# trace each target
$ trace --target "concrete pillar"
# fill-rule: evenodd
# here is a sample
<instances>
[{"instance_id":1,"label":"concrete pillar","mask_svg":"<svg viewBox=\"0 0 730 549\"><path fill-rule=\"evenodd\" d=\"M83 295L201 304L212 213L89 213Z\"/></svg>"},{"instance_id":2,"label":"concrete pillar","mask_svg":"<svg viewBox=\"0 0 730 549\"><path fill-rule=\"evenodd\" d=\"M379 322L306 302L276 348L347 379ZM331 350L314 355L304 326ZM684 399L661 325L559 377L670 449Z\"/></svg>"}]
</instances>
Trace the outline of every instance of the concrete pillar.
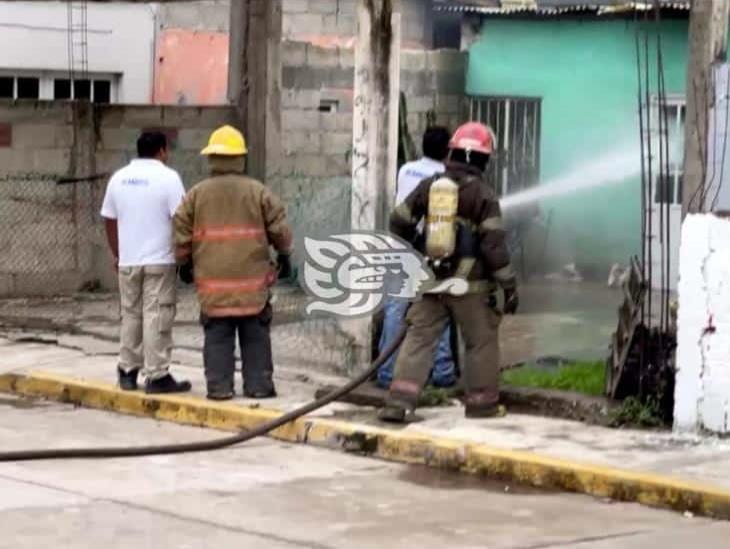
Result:
<instances>
[{"instance_id":1,"label":"concrete pillar","mask_svg":"<svg viewBox=\"0 0 730 549\"><path fill-rule=\"evenodd\" d=\"M709 110L714 101L715 96L712 84L712 67L715 62L726 59L728 28L728 18L730 10L730 0L703 0L692 2L689 30L689 52L687 82L687 99L683 201L683 214L699 212L703 210L706 199L707 166L708 162L707 154Z\"/></svg>"},{"instance_id":2,"label":"concrete pillar","mask_svg":"<svg viewBox=\"0 0 730 549\"><path fill-rule=\"evenodd\" d=\"M353 161L352 230L386 230L388 215L394 200L397 166L398 112L400 82L400 57L399 53L400 15L392 12L391 0L375 2L380 7L372 7L374 3L360 0L358 4L358 41L355 54L355 82L353 124Z\"/></svg>"},{"instance_id":3,"label":"concrete pillar","mask_svg":"<svg viewBox=\"0 0 730 549\"><path fill-rule=\"evenodd\" d=\"M680 277L678 289L679 303L677 329L678 339L674 419L675 430L683 431L706 431L726 435L730 433L730 364L727 359L730 354L730 287L727 283L730 277L730 221L711 214L688 215L684 222L680 250Z\"/></svg>"},{"instance_id":4,"label":"concrete pillar","mask_svg":"<svg viewBox=\"0 0 730 549\"><path fill-rule=\"evenodd\" d=\"M357 12L358 22L357 44L355 54L355 68L352 171L353 181L351 211L352 227L353 231L387 230L388 215L394 201L397 165L398 116L400 67L399 63L400 25L400 15L393 12L392 0L358 0ZM343 322L342 327L353 337L353 367L357 369L370 361L371 319L357 319Z\"/></svg>"}]
</instances>

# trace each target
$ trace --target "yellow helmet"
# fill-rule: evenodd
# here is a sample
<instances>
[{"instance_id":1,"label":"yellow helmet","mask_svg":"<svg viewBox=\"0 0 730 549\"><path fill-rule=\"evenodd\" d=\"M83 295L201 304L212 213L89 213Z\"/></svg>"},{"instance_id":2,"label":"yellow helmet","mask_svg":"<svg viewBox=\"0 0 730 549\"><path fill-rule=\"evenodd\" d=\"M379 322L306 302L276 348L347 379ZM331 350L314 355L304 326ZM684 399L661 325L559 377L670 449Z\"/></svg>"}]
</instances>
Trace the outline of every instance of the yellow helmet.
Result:
<instances>
[{"instance_id":1,"label":"yellow helmet","mask_svg":"<svg viewBox=\"0 0 730 549\"><path fill-rule=\"evenodd\" d=\"M239 156L246 155L248 151L245 139L242 133L230 125L226 125L217 129L211 134L208 145L201 152L202 155Z\"/></svg>"}]
</instances>

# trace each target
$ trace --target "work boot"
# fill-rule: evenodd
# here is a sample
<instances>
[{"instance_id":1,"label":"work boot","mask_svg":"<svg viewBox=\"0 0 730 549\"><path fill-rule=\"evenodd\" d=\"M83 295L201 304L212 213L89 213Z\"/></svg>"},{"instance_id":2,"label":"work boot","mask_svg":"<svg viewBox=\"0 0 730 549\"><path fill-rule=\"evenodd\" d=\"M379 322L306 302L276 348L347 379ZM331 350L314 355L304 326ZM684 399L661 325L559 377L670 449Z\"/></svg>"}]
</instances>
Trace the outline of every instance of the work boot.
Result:
<instances>
[{"instance_id":1,"label":"work boot","mask_svg":"<svg viewBox=\"0 0 730 549\"><path fill-rule=\"evenodd\" d=\"M398 423L400 424L405 422L406 414L406 409L400 406L394 405L387 405L379 411L378 415L378 419L385 422L392 423Z\"/></svg>"},{"instance_id":2,"label":"work boot","mask_svg":"<svg viewBox=\"0 0 730 549\"><path fill-rule=\"evenodd\" d=\"M506 414L506 410L505 406L499 404L483 405L473 405L467 404L465 408L465 417L469 419L484 419L504 417Z\"/></svg>"},{"instance_id":3,"label":"work boot","mask_svg":"<svg viewBox=\"0 0 730 549\"><path fill-rule=\"evenodd\" d=\"M138 385L137 380L139 371L138 369L127 372L118 367L118 383L120 388L124 391L134 391L138 389Z\"/></svg>"},{"instance_id":4,"label":"work boot","mask_svg":"<svg viewBox=\"0 0 730 549\"><path fill-rule=\"evenodd\" d=\"M207 395L207 399L215 401L225 401L233 399L235 395L234 391L230 390L231 391L208 391Z\"/></svg>"},{"instance_id":5,"label":"work boot","mask_svg":"<svg viewBox=\"0 0 730 549\"><path fill-rule=\"evenodd\" d=\"M215 401L221 401L230 400L234 398L235 394L233 387L233 382L226 384L209 384L207 390L207 399Z\"/></svg>"},{"instance_id":6,"label":"work boot","mask_svg":"<svg viewBox=\"0 0 730 549\"><path fill-rule=\"evenodd\" d=\"M269 399L277 397L277 393L274 387L273 387L268 390L250 390L244 389L244 395L246 398L262 400L260 399Z\"/></svg>"},{"instance_id":7,"label":"work boot","mask_svg":"<svg viewBox=\"0 0 730 549\"><path fill-rule=\"evenodd\" d=\"M147 380L145 391L148 394L157 394L180 393L191 391L191 384L188 380L178 381L170 374L168 374L163 377L155 380Z\"/></svg>"}]
</instances>

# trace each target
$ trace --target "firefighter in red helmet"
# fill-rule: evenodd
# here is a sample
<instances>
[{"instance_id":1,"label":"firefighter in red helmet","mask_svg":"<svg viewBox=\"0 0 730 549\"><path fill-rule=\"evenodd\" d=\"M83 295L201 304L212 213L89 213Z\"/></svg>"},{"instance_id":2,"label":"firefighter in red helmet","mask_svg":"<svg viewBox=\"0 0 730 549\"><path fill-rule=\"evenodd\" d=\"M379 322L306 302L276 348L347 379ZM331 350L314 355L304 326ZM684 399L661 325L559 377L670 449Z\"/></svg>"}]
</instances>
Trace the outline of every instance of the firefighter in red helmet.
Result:
<instances>
[{"instance_id":1,"label":"firefighter in red helmet","mask_svg":"<svg viewBox=\"0 0 730 549\"><path fill-rule=\"evenodd\" d=\"M501 415L503 410L499 405L499 349L498 330L503 314L514 314L518 306L516 283L506 243L499 202L493 189L485 179L485 171L495 146L495 135L489 127L473 121L460 127L449 142L450 153L445 173L425 179L390 216L390 231L411 242L428 259L437 280L457 278L465 281L461 285L465 292L459 295L443 294L427 294L419 301L413 303L406 318L409 329L397 359L394 378L386 404L379 414L381 421L404 422L407 411L415 409L421 391L428 379L433 352L446 323L452 318L460 329L466 345L465 384L466 417L485 418ZM501 288L505 302L501 311L497 308L497 292ZM425 231L418 231L421 221L425 224Z\"/></svg>"}]
</instances>

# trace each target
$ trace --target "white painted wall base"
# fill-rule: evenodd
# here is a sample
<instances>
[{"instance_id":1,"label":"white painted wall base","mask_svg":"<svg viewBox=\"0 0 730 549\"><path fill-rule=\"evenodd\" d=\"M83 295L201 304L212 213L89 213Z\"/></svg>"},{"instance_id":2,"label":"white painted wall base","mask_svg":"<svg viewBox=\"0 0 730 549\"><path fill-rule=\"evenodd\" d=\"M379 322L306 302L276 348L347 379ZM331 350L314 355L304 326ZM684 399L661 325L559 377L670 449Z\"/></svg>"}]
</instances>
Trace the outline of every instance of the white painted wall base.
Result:
<instances>
[{"instance_id":1,"label":"white painted wall base","mask_svg":"<svg viewBox=\"0 0 730 549\"><path fill-rule=\"evenodd\" d=\"M676 430L685 431L705 430L721 434L730 433L730 222L710 214L689 215L683 224L680 249L679 282L678 340L674 422Z\"/></svg>"}]
</instances>

